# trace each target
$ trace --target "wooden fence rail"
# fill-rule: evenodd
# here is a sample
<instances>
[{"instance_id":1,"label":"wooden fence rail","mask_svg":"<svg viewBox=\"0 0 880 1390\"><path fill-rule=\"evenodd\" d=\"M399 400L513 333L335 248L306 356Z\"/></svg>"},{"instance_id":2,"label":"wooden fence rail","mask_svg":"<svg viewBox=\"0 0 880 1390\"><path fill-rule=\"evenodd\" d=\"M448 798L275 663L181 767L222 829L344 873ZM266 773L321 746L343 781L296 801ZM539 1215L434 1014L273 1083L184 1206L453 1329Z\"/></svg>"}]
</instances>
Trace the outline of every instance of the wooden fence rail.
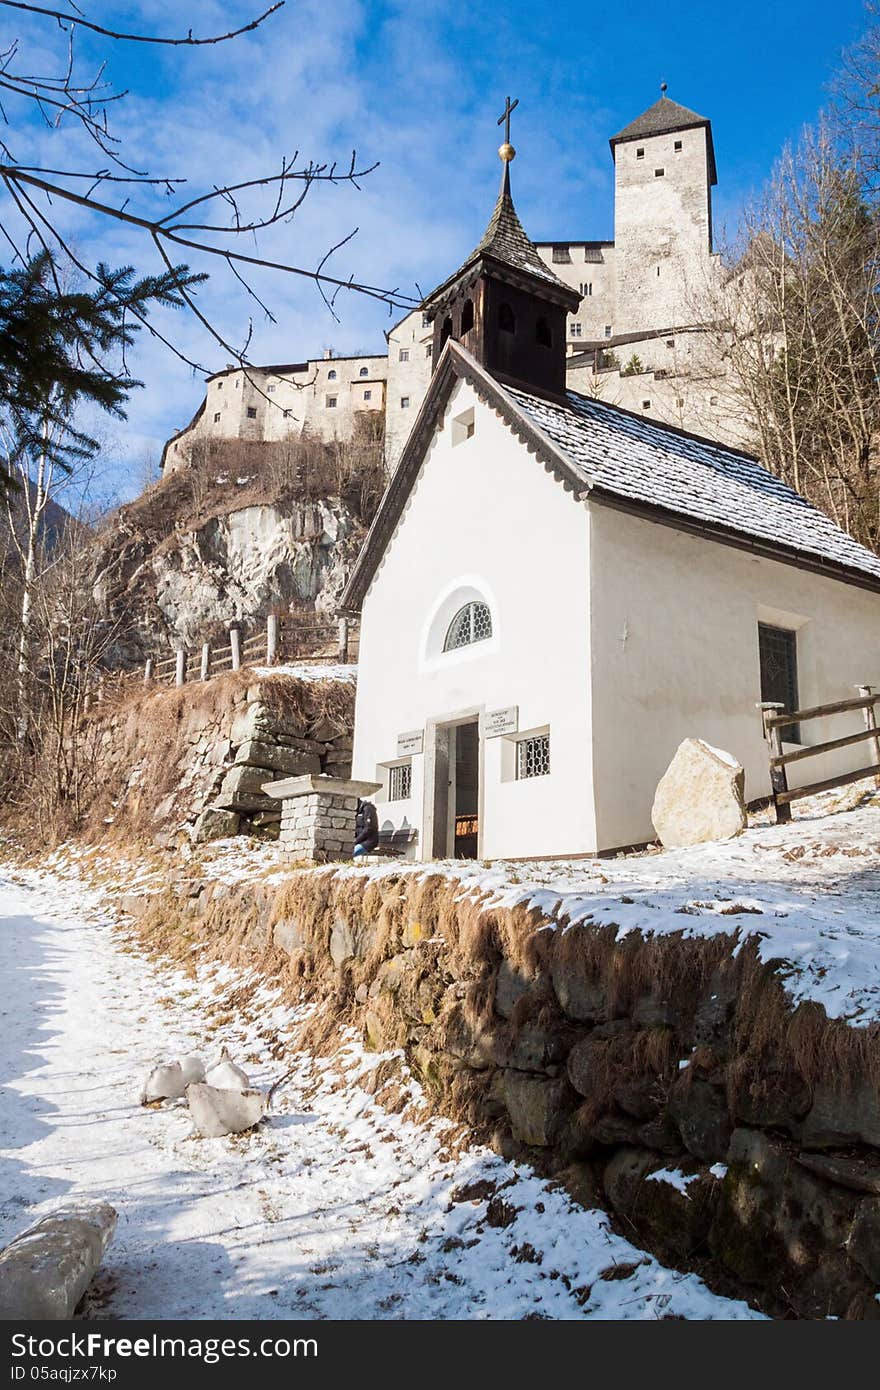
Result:
<instances>
[{"instance_id":1,"label":"wooden fence rail","mask_svg":"<svg viewBox=\"0 0 880 1390\"><path fill-rule=\"evenodd\" d=\"M310 615L300 618L293 616L281 618L273 614L268 617L264 628L246 635L237 624L230 625L228 643L219 645L206 641L190 649L181 646L169 657L150 656L146 661L143 678L145 684L169 683L181 686L188 682L207 680L213 675L251 665L275 665L287 661L319 663L331 661L346 664L357 661L360 633L345 619L329 620Z\"/></svg>"},{"instance_id":2,"label":"wooden fence rail","mask_svg":"<svg viewBox=\"0 0 880 1390\"><path fill-rule=\"evenodd\" d=\"M788 823L791 818L791 802L822 792L872 778L880 788L880 731L877 724L876 706L880 700L880 689L863 684L857 687L858 696L804 709L785 712L782 703L763 702L757 706L761 710L765 737L768 745L771 788L777 823ZM789 789L786 770L789 764L870 741L873 763L863 768L829 777L794 789ZM805 723L811 720L859 710L863 711L865 727L858 732L783 752L781 730L786 727Z\"/></svg>"}]
</instances>

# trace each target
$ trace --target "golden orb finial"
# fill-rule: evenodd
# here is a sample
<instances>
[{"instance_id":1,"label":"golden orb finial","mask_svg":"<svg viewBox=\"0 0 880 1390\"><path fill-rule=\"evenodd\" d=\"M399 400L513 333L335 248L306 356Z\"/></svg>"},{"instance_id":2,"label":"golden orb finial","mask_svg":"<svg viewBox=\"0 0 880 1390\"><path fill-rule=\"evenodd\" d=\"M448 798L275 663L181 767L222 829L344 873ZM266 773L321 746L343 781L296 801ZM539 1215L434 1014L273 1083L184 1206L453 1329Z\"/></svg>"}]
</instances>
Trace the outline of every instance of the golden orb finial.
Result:
<instances>
[{"instance_id":1,"label":"golden orb finial","mask_svg":"<svg viewBox=\"0 0 880 1390\"><path fill-rule=\"evenodd\" d=\"M499 157L504 163L508 163L514 159L516 155L516 150L508 140L499 147L498 152Z\"/></svg>"}]
</instances>

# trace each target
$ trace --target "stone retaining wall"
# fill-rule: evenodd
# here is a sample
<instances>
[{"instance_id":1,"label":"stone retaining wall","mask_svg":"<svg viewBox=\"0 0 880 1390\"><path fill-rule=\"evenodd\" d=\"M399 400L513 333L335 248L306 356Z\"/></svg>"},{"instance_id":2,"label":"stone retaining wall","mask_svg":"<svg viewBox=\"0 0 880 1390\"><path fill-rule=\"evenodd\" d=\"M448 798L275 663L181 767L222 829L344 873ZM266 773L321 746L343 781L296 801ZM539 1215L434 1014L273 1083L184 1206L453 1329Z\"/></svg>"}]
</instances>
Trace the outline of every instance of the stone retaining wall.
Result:
<instances>
[{"instance_id":1,"label":"stone retaining wall","mask_svg":"<svg viewBox=\"0 0 880 1390\"><path fill-rule=\"evenodd\" d=\"M92 712L87 726L93 750L95 793L90 824L104 836L111 825L148 838L161 847L172 846L182 839L208 840L244 832L278 835L281 818L281 803L263 793L263 784L280 776L313 772L348 778L351 769L354 685L346 682L303 681L289 676L258 677L246 672L180 688L146 690L118 705Z\"/></svg>"},{"instance_id":2,"label":"stone retaining wall","mask_svg":"<svg viewBox=\"0 0 880 1390\"><path fill-rule=\"evenodd\" d=\"M776 967L759 962L748 916L733 918L723 934L708 938L626 936L618 941L615 927L573 926L522 907L500 909L465 895L460 882L437 874L389 871L378 877L346 870L296 871L281 886L181 883L167 897L131 904L147 937L181 944L181 959L190 959L194 939L204 940L222 958L258 966L280 979L292 998L306 993L320 1002L303 1044L331 1048L342 1023L360 1028L368 1048L402 1052L439 1110L463 1121L500 1151L556 1175L585 1203L608 1207L625 1233L683 1269L695 1269L721 1291L736 1291L776 1316L870 1318L880 1313L880 1042L877 1031L830 1021L816 1004L791 1005ZM389 1082L388 1103L399 1093Z\"/></svg>"}]
</instances>

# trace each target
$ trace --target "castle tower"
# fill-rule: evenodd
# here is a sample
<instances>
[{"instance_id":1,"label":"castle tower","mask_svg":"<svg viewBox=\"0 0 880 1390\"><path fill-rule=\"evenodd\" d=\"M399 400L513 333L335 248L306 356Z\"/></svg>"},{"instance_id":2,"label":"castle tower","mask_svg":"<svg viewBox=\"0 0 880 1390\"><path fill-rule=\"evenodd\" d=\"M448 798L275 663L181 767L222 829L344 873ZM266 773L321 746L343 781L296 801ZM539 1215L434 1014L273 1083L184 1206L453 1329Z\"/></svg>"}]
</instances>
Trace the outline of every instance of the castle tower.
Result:
<instances>
[{"instance_id":1,"label":"castle tower","mask_svg":"<svg viewBox=\"0 0 880 1390\"><path fill-rule=\"evenodd\" d=\"M707 281L712 245L711 187L717 182L711 124L709 120L667 98L665 82L659 100L610 140L615 166L615 252L617 287L615 332L667 331L693 321L695 299Z\"/></svg>"},{"instance_id":2,"label":"castle tower","mask_svg":"<svg viewBox=\"0 0 880 1390\"><path fill-rule=\"evenodd\" d=\"M580 304L581 294L561 281L542 259L519 221L510 192L510 163L516 155L509 138L510 113L516 104L508 99L507 108L499 123L506 122L506 138L498 152L503 164L501 190L485 234L464 265L424 300L421 310L433 324L432 368L436 368L446 340L452 337L469 350L487 369L522 386L562 395L565 389L566 316Z\"/></svg>"}]
</instances>

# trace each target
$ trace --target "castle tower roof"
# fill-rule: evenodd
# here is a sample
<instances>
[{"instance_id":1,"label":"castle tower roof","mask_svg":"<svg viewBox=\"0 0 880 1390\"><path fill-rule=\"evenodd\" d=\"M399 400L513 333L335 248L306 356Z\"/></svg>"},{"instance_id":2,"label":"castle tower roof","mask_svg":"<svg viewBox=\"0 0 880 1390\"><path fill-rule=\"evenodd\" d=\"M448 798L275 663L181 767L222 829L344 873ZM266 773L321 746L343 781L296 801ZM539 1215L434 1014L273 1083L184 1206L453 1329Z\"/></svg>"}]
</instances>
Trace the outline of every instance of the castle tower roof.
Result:
<instances>
[{"instance_id":1,"label":"castle tower roof","mask_svg":"<svg viewBox=\"0 0 880 1390\"><path fill-rule=\"evenodd\" d=\"M662 97L610 139L610 144L613 156L618 144L644 138L681 131L692 128L703 127L706 131L709 179L712 185L717 184L717 179L711 123L708 119L667 97L665 82L661 87Z\"/></svg>"}]
</instances>

